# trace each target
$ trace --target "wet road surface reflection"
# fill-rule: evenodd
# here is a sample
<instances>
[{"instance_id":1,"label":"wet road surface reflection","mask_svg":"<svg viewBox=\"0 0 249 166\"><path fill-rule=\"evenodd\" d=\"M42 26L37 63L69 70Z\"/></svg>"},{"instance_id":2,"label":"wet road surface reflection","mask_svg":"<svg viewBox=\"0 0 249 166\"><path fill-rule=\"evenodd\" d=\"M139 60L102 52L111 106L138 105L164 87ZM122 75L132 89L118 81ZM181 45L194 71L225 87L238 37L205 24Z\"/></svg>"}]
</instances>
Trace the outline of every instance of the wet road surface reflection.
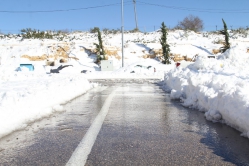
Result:
<instances>
[{"instance_id":1,"label":"wet road surface reflection","mask_svg":"<svg viewBox=\"0 0 249 166\"><path fill-rule=\"evenodd\" d=\"M223 124L209 122L204 118L204 114L195 110L186 109L176 102L169 99L169 95L161 90L156 80L140 80L136 81L132 80L99 80L101 86L76 99L65 105L66 111L60 114L56 114L52 116L30 125L25 130L16 132L0 140L0 165L65 165L91 125L93 121L98 114L106 99L109 94L113 89L117 88L116 94L111 103L109 111L105 119L101 129L89 155L87 160L86 165L180 165L249 165L249 139L241 137L239 132Z\"/></svg>"}]
</instances>

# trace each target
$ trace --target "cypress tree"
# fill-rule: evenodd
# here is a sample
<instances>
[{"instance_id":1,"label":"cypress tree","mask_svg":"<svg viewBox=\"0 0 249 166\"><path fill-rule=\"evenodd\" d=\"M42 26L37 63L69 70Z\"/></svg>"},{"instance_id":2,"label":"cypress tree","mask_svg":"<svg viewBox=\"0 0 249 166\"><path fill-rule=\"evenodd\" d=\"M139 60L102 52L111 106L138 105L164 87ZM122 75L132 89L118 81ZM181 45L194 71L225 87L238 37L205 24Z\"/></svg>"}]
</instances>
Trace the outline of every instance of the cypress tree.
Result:
<instances>
[{"instance_id":1,"label":"cypress tree","mask_svg":"<svg viewBox=\"0 0 249 166\"><path fill-rule=\"evenodd\" d=\"M105 54L104 48L103 47L101 33L99 29L98 30L98 38L99 44L95 43L93 44L96 46L97 58L97 63L98 63L102 60L101 55L104 56ZM105 58L106 57L102 58L105 59Z\"/></svg>"},{"instance_id":2,"label":"cypress tree","mask_svg":"<svg viewBox=\"0 0 249 166\"><path fill-rule=\"evenodd\" d=\"M167 45L167 34L168 36L167 28L164 23L163 21L162 23L161 29L162 35L160 41L160 42L162 46L163 55L164 59L163 64L171 64L170 60L169 59L170 47L168 43Z\"/></svg>"},{"instance_id":3,"label":"cypress tree","mask_svg":"<svg viewBox=\"0 0 249 166\"><path fill-rule=\"evenodd\" d=\"M223 47L220 48L221 52L223 53L228 49L230 48L229 37L229 33L227 31L227 26L224 20L222 19L224 27L224 29L220 31L220 35L221 34L225 36L225 44L224 42Z\"/></svg>"}]
</instances>

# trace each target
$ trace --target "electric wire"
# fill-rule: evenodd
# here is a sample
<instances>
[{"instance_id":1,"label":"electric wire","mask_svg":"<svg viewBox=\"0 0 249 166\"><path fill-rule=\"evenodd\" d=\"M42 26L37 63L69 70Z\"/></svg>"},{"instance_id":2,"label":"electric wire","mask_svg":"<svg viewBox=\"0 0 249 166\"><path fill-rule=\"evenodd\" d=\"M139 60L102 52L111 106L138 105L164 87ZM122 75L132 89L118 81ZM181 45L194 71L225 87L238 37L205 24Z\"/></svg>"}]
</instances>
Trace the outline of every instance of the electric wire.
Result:
<instances>
[{"instance_id":1,"label":"electric wire","mask_svg":"<svg viewBox=\"0 0 249 166\"><path fill-rule=\"evenodd\" d=\"M137 1L138 4L147 5L160 7L172 9L177 10L193 11L197 12L214 13L249 13L249 9L235 9L237 10L231 9L201 9L193 8L181 7L173 6L169 6L158 4L149 3L140 1Z\"/></svg>"},{"instance_id":2,"label":"electric wire","mask_svg":"<svg viewBox=\"0 0 249 166\"><path fill-rule=\"evenodd\" d=\"M120 5L122 3L112 3L114 4L101 5L97 6L85 7L80 8L68 9L64 9L50 10L46 10L30 11L14 11L4 10L0 10L0 13L20 13L18 14L23 13L46 13L61 12L66 12L73 11L84 10L91 9L102 8L107 7ZM124 2L126 5L131 4L133 3L131 2L126 2L128 1Z\"/></svg>"}]
</instances>

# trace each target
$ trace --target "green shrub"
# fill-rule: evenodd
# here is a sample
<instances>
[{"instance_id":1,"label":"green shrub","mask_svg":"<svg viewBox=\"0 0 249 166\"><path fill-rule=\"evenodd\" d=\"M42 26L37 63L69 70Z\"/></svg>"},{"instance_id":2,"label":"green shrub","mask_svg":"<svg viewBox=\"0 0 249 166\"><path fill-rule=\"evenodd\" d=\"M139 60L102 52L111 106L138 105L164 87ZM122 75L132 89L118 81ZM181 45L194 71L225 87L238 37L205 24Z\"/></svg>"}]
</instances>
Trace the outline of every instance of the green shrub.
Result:
<instances>
[{"instance_id":1,"label":"green shrub","mask_svg":"<svg viewBox=\"0 0 249 166\"><path fill-rule=\"evenodd\" d=\"M48 32L38 30L29 28L25 28L27 29L22 29L21 32L22 38L25 39L53 39L53 34Z\"/></svg>"}]
</instances>

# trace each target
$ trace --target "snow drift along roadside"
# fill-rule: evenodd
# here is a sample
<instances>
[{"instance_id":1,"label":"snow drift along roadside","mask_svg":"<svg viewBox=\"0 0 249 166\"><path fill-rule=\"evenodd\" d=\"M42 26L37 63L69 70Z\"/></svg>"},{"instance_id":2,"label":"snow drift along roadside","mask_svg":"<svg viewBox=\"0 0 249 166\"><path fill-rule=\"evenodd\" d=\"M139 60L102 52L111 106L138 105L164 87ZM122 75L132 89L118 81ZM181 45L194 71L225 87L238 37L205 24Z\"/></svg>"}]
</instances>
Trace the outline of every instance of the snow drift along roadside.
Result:
<instances>
[{"instance_id":1,"label":"snow drift along roadside","mask_svg":"<svg viewBox=\"0 0 249 166\"><path fill-rule=\"evenodd\" d=\"M0 83L0 124L1 128L0 133L0 138L9 134L14 131L24 128L32 122L41 118L46 117L56 112L64 111L63 106L59 105L64 103L84 93L91 88L95 86L94 84L90 84L88 80L83 77L82 74L70 76L60 75L40 75L22 72L19 72L14 75L19 78L16 80L12 77L8 81Z\"/></svg>"},{"instance_id":2,"label":"snow drift along roadside","mask_svg":"<svg viewBox=\"0 0 249 166\"><path fill-rule=\"evenodd\" d=\"M186 68L179 67L166 74L164 80L164 89L171 92L170 96L173 99L181 99L183 106L196 109L205 112L206 119L212 121L225 123L233 127L242 132L242 135L249 138L249 123L248 119L249 115L249 72L248 74L249 69L247 64L249 61L249 57L243 52L241 52L239 47L234 47L216 59L210 59L201 57L192 65ZM241 68L243 65L243 71Z\"/></svg>"}]
</instances>

